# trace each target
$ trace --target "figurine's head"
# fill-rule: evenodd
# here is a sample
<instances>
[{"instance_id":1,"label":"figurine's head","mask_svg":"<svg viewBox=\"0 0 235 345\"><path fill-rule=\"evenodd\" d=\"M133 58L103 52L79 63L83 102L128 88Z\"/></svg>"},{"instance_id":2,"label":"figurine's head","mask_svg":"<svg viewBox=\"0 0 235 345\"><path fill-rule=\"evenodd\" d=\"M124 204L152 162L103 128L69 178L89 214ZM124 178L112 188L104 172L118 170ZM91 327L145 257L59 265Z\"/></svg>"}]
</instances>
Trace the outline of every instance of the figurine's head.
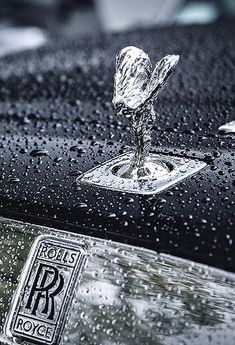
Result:
<instances>
[{"instance_id":1,"label":"figurine's head","mask_svg":"<svg viewBox=\"0 0 235 345\"><path fill-rule=\"evenodd\" d=\"M153 72L152 71L152 66L148 55L140 49L135 47L130 46L121 50L116 59L116 70L114 88L113 104L117 114L125 115L126 117L130 117L135 111L149 100L154 100L172 72L179 59L179 55L168 55L158 62Z\"/></svg>"}]
</instances>

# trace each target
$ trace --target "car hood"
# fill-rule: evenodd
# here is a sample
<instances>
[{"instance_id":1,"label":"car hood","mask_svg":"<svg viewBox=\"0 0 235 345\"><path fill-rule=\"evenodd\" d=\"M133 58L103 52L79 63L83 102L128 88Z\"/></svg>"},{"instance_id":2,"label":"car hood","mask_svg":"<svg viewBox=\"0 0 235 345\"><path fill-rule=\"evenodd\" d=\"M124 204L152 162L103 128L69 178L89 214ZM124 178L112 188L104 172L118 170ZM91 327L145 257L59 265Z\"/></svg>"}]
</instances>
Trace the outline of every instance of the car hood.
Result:
<instances>
[{"instance_id":1,"label":"car hood","mask_svg":"<svg viewBox=\"0 0 235 345\"><path fill-rule=\"evenodd\" d=\"M232 106L234 102L234 85L231 77L234 71L234 24L228 21L205 26L162 28L155 30L109 35L99 35L94 38L68 39L66 43L56 40L46 47L38 50L3 58L0 62L1 91L0 95L1 171L0 190L1 214L6 217L52 226L66 230L121 241L172 254L235 271L234 260L234 146L231 135L221 135L218 130L219 126L233 119ZM156 105L157 117L153 138L153 151L197 159L207 162L207 167L197 174L179 183L168 190L152 196L142 196L77 185L76 178L79 174L118 154L129 151L132 146L129 121L116 116L111 107L115 54L123 47L130 44L135 45L147 51L154 62L167 53L181 54L181 61L167 88L160 97Z\"/></svg>"}]
</instances>

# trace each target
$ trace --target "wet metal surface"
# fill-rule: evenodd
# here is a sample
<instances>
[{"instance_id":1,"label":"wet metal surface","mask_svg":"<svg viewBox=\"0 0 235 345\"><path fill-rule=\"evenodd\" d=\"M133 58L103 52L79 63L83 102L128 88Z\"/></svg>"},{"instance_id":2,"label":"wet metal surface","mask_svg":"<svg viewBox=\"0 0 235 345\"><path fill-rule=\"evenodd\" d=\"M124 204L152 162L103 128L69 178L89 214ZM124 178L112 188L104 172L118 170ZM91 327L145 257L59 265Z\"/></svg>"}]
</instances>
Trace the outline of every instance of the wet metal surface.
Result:
<instances>
[{"instance_id":1,"label":"wet metal surface","mask_svg":"<svg viewBox=\"0 0 235 345\"><path fill-rule=\"evenodd\" d=\"M3 330L13 294L17 287L19 276L31 246L37 236L43 234L53 235L74 240L80 243L88 244L90 248L90 255L87 266L76 289L69 315L67 318L61 344L83 344L87 345L102 344L124 345L133 344L168 344L214 344L232 345L235 341L234 327L235 323L235 280L234 275L175 257L120 244L79 235L74 235L52 229L1 219L0 232L1 239L0 250L1 255L0 268L0 324L1 342L4 338Z\"/></svg>"},{"instance_id":2,"label":"wet metal surface","mask_svg":"<svg viewBox=\"0 0 235 345\"><path fill-rule=\"evenodd\" d=\"M126 167L131 160L132 154L128 153L112 159L92 169L78 177L77 181L78 185L81 183L90 184L94 186L118 191L123 192L147 195L150 194L156 194L166 189L180 181L196 173L207 165L206 163L201 161L174 156L170 156L159 154L150 154L149 159L144 163L151 173L149 177L148 175L142 177L132 174L129 178L118 175L123 166Z\"/></svg>"},{"instance_id":3,"label":"wet metal surface","mask_svg":"<svg viewBox=\"0 0 235 345\"><path fill-rule=\"evenodd\" d=\"M131 119L135 145L135 151L121 176L124 178L132 175L135 169L138 177L148 176L149 180L154 179L147 163L147 159L151 159L149 152L151 147L152 131L154 123L156 119L156 115L153 104L162 90L173 71L179 60L179 55L167 55L159 61L153 69L148 54L136 47L130 46L121 50L116 57L116 73L114 79L114 88L113 105L117 115L122 115Z\"/></svg>"}]
</instances>

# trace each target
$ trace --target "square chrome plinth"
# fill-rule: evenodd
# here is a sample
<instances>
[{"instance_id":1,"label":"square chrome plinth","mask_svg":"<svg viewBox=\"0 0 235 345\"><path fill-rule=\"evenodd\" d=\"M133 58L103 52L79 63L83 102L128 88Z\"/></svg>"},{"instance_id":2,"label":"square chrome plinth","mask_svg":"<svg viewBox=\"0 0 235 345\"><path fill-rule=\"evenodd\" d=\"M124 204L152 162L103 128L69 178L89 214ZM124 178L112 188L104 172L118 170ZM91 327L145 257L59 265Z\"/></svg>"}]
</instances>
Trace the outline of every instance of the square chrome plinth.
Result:
<instances>
[{"instance_id":1,"label":"square chrome plinth","mask_svg":"<svg viewBox=\"0 0 235 345\"><path fill-rule=\"evenodd\" d=\"M150 160L161 162L170 166L171 168L167 173L162 175L155 179L131 179L118 177L113 172L114 169L118 164L129 161L132 155L131 153L127 153L109 160L90 170L78 177L77 183L82 184L87 184L98 187L118 191L146 195L156 194L170 187L178 182L183 180L191 175L193 175L206 166L206 163L198 160L191 159L174 156L170 156L162 154L150 154Z\"/></svg>"}]
</instances>

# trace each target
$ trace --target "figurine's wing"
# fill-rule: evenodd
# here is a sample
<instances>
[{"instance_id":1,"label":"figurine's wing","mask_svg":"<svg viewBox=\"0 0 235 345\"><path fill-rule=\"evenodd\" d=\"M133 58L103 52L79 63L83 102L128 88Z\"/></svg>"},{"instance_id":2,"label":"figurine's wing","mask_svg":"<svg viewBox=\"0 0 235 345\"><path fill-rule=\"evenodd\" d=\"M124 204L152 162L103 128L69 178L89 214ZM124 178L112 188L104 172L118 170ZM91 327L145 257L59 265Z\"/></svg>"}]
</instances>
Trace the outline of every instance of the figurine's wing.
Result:
<instances>
[{"instance_id":1,"label":"figurine's wing","mask_svg":"<svg viewBox=\"0 0 235 345\"><path fill-rule=\"evenodd\" d=\"M157 63L151 77L150 82L148 86L148 99L152 98L152 96L155 100L159 93L162 89L172 73L179 60L179 56L177 55L167 55L159 61Z\"/></svg>"},{"instance_id":2,"label":"figurine's wing","mask_svg":"<svg viewBox=\"0 0 235 345\"><path fill-rule=\"evenodd\" d=\"M116 68L115 81L113 103L116 108L124 106L124 107L132 109L136 109L143 101L147 97L148 93L148 86L151 76L152 69L150 60L147 54L138 48L130 46L125 48L121 50L117 57L116 62Z\"/></svg>"}]
</instances>

